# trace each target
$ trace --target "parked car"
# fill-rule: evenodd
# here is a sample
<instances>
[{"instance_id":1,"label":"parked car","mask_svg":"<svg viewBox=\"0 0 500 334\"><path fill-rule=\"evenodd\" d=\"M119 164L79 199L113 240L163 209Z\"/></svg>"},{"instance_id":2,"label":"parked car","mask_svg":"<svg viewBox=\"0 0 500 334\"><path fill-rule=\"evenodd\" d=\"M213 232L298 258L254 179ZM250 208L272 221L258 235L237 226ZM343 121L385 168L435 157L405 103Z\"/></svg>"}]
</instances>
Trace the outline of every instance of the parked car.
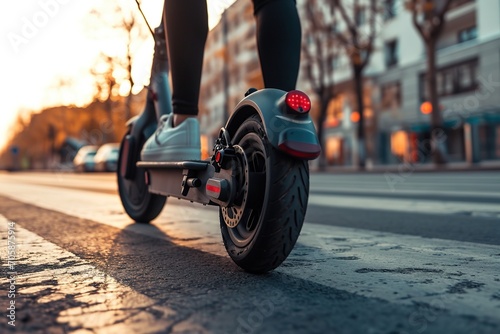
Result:
<instances>
[{"instance_id":1,"label":"parked car","mask_svg":"<svg viewBox=\"0 0 500 334\"><path fill-rule=\"evenodd\" d=\"M119 143L108 143L110 144L105 144L100 147L97 152L94 158L95 170L101 172L112 172L116 171L119 153L119 149L120 145Z\"/></svg>"},{"instance_id":2,"label":"parked car","mask_svg":"<svg viewBox=\"0 0 500 334\"><path fill-rule=\"evenodd\" d=\"M88 145L80 148L73 161L73 164L76 172L91 172L95 170L94 155L95 157L98 147L96 146Z\"/></svg>"}]
</instances>

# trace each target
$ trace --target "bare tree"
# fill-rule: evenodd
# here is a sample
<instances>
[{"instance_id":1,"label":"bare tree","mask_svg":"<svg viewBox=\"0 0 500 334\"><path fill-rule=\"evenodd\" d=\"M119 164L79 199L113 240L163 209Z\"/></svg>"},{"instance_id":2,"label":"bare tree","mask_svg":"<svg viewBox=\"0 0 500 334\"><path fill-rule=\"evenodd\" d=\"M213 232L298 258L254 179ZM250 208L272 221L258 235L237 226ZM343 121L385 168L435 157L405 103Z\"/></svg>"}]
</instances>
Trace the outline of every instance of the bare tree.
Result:
<instances>
[{"instance_id":1,"label":"bare tree","mask_svg":"<svg viewBox=\"0 0 500 334\"><path fill-rule=\"evenodd\" d=\"M336 39L339 41L349 58L351 67L353 72L354 86L359 116L357 133L359 153L358 167L362 169L365 167L366 157L364 100L363 91L364 93L363 72L369 63L374 47L378 17L382 11L376 0L353 0L349 1L337 0L329 0L333 5L336 12L346 29L336 29Z\"/></svg>"},{"instance_id":2,"label":"bare tree","mask_svg":"<svg viewBox=\"0 0 500 334\"><path fill-rule=\"evenodd\" d=\"M133 87L135 83L132 74L132 67L134 59L134 54L133 50L134 42L138 40L143 40L148 36L145 31L144 27L144 23L142 19L137 19L135 13L132 11L126 11L121 7L117 7L116 12L122 19L113 27L123 32L126 40L126 52L121 64L126 71L126 79L129 83L129 88L126 100L125 115L124 114L125 119L129 119L131 115L131 100Z\"/></svg>"},{"instance_id":3,"label":"bare tree","mask_svg":"<svg viewBox=\"0 0 500 334\"><path fill-rule=\"evenodd\" d=\"M128 92L125 104L125 113L124 118L127 119L131 117L131 107L132 91L135 83L132 74L132 68L135 55L134 51L136 47L135 43L144 41L147 36L145 25L142 18L137 18L137 13L132 9L126 9L120 6L116 6L113 10L113 15L105 15L102 11L94 10L90 13L101 22L99 29L104 25L112 29L112 36L123 39L124 43L124 50L122 54L112 57L105 54L101 58L109 57L106 59L114 61L113 70L114 68L115 85L124 81L128 82ZM109 21L109 17L115 17L115 20ZM119 72L123 73L120 77L116 77Z\"/></svg>"},{"instance_id":4,"label":"bare tree","mask_svg":"<svg viewBox=\"0 0 500 334\"><path fill-rule=\"evenodd\" d=\"M324 123L326 119L328 106L329 102L334 96L333 82L334 68L333 69L334 58L338 56L338 49L334 46L333 29L336 25L336 18L333 14L333 7L331 2L327 3L316 0L309 0L305 5L305 16L308 27L305 31L304 42L302 47L305 66L305 74L311 85L312 89L317 96L320 102L319 114L317 117L317 132L320 143L323 148L319 160L319 167L322 171L326 166L326 160L324 128ZM329 10L321 7L321 4L325 5Z\"/></svg>"},{"instance_id":5,"label":"bare tree","mask_svg":"<svg viewBox=\"0 0 500 334\"><path fill-rule=\"evenodd\" d=\"M407 7L412 13L413 24L421 36L426 46L427 60L427 71L426 80L430 102L432 106L431 121L431 141L433 144L433 159L436 164L441 165L446 163L445 151L438 145L440 141L435 137L439 135L439 130L442 126L442 117L439 106L439 98L437 90L436 69L436 45L440 35L445 25L445 16L454 0L442 0L438 1L432 0L407 0Z\"/></svg>"},{"instance_id":6,"label":"bare tree","mask_svg":"<svg viewBox=\"0 0 500 334\"><path fill-rule=\"evenodd\" d=\"M105 106L105 110L109 121L112 121L112 114L114 105L113 100L114 96L116 95L119 88L115 74L117 62L115 58L102 53L101 53L96 65L89 71L95 79L95 90L94 100L103 102Z\"/></svg>"}]
</instances>

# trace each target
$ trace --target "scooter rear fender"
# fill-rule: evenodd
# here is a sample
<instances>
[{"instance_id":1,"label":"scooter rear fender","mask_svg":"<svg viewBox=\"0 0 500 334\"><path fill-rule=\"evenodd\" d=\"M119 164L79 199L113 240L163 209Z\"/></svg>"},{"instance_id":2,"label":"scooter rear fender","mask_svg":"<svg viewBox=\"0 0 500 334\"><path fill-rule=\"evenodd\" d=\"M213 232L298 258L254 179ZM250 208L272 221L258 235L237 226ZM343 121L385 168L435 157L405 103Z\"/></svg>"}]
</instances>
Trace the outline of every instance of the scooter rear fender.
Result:
<instances>
[{"instance_id":1,"label":"scooter rear fender","mask_svg":"<svg viewBox=\"0 0 500 334\"><path fill-rule=\"evenodd\" d=\"M265 129L265 134L273 147L290 155L296 158L310 160L317 158L321 151L320 145L313 122L309 114L300 114L295 115L287 112L283 109L284 98L287 92L276 89L265 89L254 92L247 96L236 106L235 111L231 116L226 124L226 128L231 136L235 134L239 126L249 117L253 114L258 114L262 121Z\"/></svg>"}]
</instances>

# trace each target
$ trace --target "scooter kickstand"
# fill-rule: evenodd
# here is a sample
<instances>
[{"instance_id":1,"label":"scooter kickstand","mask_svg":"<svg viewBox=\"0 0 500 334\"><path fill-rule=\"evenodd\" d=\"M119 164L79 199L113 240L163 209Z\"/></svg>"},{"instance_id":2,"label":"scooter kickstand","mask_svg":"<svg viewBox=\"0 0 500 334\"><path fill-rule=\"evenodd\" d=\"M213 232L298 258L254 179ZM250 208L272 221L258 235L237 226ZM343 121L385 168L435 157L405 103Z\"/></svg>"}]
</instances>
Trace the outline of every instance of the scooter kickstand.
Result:
<instances>
[{"instance_id":1,"label":"scooter kickstand","mask_svg":"<svg viewBox=\"0 0 500 334\"><path fill-rule=\"evenodd\" d=\"M190 188L196 188L200 187L202 182L199 178L193 177L194 176L192 171L188 169L184 169L183 172L183 177L181 185L181 194L186 197L188 193Z\"/></svg>"}]
</instances>

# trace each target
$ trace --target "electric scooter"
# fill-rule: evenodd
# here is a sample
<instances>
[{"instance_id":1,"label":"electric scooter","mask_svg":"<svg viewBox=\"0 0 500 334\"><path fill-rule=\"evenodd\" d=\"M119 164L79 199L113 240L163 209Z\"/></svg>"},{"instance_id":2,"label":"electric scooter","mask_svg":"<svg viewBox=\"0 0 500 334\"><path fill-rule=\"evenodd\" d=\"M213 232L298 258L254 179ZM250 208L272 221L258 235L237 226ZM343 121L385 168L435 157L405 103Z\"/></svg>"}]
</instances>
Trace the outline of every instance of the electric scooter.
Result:
<instances>
[{"instance_id":1,"label":"electric scooter","mask_svg":"<svg viewBox=\"0 0 500 334\"><path fill-rule=\"evenodd\" d=\"M287 257L298 239L306 213L309 191L309 176L308 161L319 156L321 150L314 126L310 116L311 102L307 95L300 91L287 92L276 89L248 90L219 134L210 159L201 161L178 161L174 162L140 161L141 149L148 138L155 133L160 116L173 112L169 84L167 51L164 28L162 23L154 32L155 51L145 108L141 114L127 122L128 130L121 143L117 172L119 195L124 208L128 215L138 223L148 223L159 215L165 205L167 196L219 207L220 226L224 245L229 255L236 264L248 272L263 273L278 267Z\"/></svg>"}]
</instances>

